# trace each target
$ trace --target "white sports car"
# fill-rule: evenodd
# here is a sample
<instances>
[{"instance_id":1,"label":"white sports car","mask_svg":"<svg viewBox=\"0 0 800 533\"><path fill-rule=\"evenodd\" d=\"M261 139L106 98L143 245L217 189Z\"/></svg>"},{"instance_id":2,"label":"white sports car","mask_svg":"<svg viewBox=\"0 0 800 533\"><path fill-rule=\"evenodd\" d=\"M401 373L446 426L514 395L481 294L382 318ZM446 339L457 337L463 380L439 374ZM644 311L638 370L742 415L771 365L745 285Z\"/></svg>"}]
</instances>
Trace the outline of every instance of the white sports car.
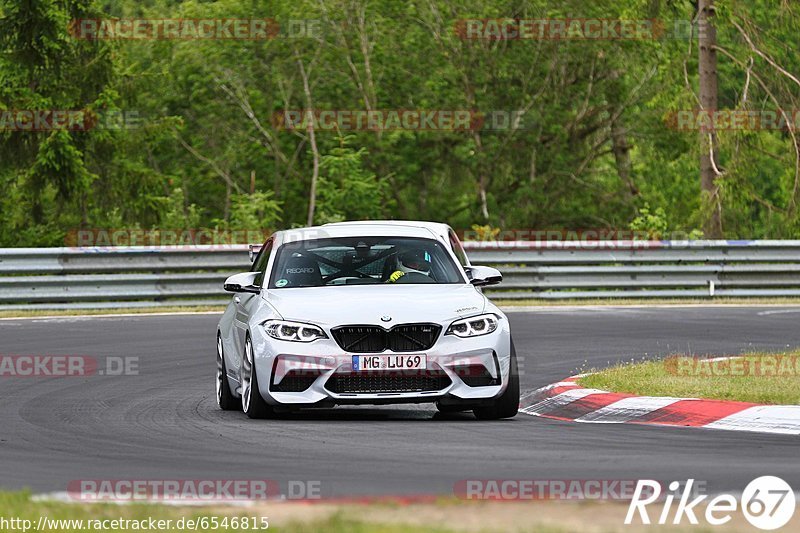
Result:
<instances>
[{"instance_id":1,"label":"white sports car","mask_svg":"<svg viewBox=\"0 0 800 533\"><path fill-rule=\"evenodd\" d=\"M220 409L241 409L251 418L266 418L282 411L347 404L435 403L440 412L472 410L480 420L514 417L519 405L519 380L516 356L507 317L483 295L479 287L500 282L503 276L495 268L471 266L455 233L445 224L421 222L352 222L276 232L264 244L254 261L251 271L232 276L225 281L224 289L235 294L218 325L216 395Z\"/></svg>"}]
</instances>

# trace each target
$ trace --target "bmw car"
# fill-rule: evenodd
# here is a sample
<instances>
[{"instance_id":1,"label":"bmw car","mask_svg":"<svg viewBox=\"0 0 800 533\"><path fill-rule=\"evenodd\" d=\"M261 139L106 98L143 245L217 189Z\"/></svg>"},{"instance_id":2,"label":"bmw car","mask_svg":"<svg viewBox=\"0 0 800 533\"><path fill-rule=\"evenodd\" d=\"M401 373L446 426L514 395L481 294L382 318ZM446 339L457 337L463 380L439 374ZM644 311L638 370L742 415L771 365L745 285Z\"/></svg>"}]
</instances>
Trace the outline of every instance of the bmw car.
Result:
<instances>
[{"instance_id":1,"label":"bmw car","mask_svg":"<svg viewBox=\"0 0 800 533\"><path fill-rule=\"evenodd\" d=\"M482 292L481 287L501 282L501 273L494 268L471 265L454 231L443 223L378 221L343 223L275 232L259 250L250 271L233 275L225 281L224 290L234 293L217 329L216 399L221 410L242 410L249 418L266 418L300 409L341 405L431 403L443 412L472 411L478 419L511 418L517 413L520 393L517 359L507 317Z\"/></svg>"}]
</instances>

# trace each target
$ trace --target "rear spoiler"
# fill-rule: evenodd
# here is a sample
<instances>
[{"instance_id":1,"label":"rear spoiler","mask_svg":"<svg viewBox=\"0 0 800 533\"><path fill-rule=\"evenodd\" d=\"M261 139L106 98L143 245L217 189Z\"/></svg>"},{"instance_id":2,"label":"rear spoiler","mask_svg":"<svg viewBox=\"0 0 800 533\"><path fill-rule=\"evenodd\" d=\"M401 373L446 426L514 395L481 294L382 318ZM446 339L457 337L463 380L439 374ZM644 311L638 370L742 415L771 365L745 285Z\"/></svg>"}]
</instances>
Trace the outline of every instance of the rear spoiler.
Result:
<instances>
[{"instance_id":1,"label":"rear spoiler","mask_svg":"<svg viewBox=\"0 0 800 533\"><path fill-rule=\"evenodd\" d=\"M249 247L249 257L251 264L255 259L256 257L263 247L263 244L250 244Z\"/></svg>"}]
</instances>

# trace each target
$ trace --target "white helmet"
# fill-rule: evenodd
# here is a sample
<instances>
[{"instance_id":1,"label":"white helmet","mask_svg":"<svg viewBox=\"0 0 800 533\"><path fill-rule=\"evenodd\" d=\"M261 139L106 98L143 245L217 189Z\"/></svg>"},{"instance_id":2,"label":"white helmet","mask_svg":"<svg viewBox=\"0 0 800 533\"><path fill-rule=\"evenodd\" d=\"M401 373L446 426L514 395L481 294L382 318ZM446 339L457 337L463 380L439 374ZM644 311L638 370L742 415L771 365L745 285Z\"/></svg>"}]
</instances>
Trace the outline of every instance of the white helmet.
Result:
<instances>
[{"instance_id":1,"label":"white helmet","mask_svg":"<svg viewBox=\"0 0 800 533\"><path fill-rule=\"evenodd\" d=\"M430 262L431 258L429 253L421 250L412 250L398 254L397 261L397 268L405 273L417 273L429 276L430 274L431 263Z\"/></svg>"}]
</instances>

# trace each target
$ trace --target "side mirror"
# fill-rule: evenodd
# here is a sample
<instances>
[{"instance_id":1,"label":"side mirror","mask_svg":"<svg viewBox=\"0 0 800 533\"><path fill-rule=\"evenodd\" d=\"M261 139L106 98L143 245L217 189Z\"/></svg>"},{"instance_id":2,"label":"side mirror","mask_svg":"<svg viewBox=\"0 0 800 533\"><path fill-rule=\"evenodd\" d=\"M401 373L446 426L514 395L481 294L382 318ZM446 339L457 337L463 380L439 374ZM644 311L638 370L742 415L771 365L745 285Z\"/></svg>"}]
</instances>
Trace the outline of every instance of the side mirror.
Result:
<instances>
[{"instance_id":1,"label":"side mirror","mask_svg":"<svg viewBox=\"0 0 800 533\"><path fill-rule=\"evenodd\" d=\"M257 272L247 272L234 275L226 279L224 283L224 290L236 293L246 292L251 293L260 293L261 288L254 284L256 277L260 274Z\"/></svg>"},{"instance_id":2,"label":"side mirror","mask_svg":"<svg viewBox=\"0 0 800 533\"><path fill-rule=\"evenodd\" d=\"M483 266L471 266L466 268L467 273L471 284L477 287L499 284L503 279L501 272L495 268Z\"/></svg>"}]
</instances>

